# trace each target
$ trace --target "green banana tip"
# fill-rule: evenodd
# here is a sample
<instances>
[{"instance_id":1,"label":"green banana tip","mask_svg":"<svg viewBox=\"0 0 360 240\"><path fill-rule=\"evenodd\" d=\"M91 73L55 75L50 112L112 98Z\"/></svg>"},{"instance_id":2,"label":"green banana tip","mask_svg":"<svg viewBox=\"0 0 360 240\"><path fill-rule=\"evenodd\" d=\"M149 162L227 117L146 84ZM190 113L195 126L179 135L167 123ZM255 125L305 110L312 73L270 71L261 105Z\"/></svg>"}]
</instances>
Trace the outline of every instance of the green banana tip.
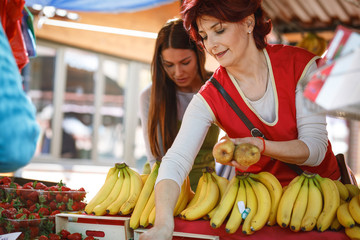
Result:
<instances>
[{"instance_id":1,"label":"green banana tip","mask_svg":"<svg viewBox=\"0 0 360 240\"><path fill-rule=\"evenodd\" d=\"M122 163L115 163L115 167L119 169L120 169L124 168L128 166L125 162L120 162Z\"/></svg>"}]
</instances>

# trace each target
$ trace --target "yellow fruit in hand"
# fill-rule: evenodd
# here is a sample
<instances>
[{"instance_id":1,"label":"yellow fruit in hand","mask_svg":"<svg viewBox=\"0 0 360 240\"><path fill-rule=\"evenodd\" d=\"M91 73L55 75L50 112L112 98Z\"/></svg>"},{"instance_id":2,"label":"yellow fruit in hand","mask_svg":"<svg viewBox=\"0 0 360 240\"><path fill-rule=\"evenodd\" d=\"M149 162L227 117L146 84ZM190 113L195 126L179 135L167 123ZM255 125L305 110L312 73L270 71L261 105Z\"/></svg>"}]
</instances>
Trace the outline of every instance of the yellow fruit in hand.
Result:
<instances>
[{"instance_id":1,"label":"yellow fruit in hand","mask_svg":"<svg viewBox=\"0 0 360 240\"><path fill-rule=\"evenodd\" d=\"M252 144L246 143L241 143L243 144L236 145L234 152L234 158L240 165L245 166L249 166L254 164L259 161L259 160L261 156L259 149L259 148Z\"/></svg>"},{"instance_id":2,"label":"yellow fruit in hand","mask_svg":"<svg viewBox=\"0 0 360 240\"><path fill-rule=\"evenodd\" d=\"M214 145L212 153L217 162L222 163L220 164L225 164L229 162L233 159L233 155L235 147L235 144L231 141L229 137L225 136L224 136Z\"/></svg>"}]
</instances>

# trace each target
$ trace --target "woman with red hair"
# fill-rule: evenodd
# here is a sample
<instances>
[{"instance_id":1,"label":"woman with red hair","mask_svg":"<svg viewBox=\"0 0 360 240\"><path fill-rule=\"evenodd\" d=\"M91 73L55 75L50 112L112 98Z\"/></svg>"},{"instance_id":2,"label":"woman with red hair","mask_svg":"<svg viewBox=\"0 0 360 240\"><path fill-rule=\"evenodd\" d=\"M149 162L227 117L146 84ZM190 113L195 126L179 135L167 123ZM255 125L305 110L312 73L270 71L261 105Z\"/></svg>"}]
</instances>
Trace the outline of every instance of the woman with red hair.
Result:
<instances>
[{"instance_id":1,"label":"woman with red hair","mask_svg":"<svg viewBox=\"0 0 360 240\"><path fill-rule=\"evenodd\" d=\"M318 57L304 49L278 44L267 44L266 37L271 31L271 22L265 19L260 0L185 0L182 6L182 15L185 27L192 38L221 64L212 77L224 88L254 127L263 134L263 138L252 134L247 126L234 111L215 86L213 80L207 81L190 103L185 114L181 128L172 146L162 160L156 185L156 218L154 227L142 235L139 239L171 239L174 227L173 209L178 197L181 184L191 168L194 158L211 123L215 123L223 129L235 144L250 143L258 147L261 153L261 160L247 168L233 161L229 163L240 171L253 172L268 171L275 175L284 187L300 172L295 172L291 167L296 166L298 170L311 172L333 179L340 179L340 171L327 136L325 115L307 114L302 105L302 98L299 83L316 69Z\"/></svg>"}]
</instances>

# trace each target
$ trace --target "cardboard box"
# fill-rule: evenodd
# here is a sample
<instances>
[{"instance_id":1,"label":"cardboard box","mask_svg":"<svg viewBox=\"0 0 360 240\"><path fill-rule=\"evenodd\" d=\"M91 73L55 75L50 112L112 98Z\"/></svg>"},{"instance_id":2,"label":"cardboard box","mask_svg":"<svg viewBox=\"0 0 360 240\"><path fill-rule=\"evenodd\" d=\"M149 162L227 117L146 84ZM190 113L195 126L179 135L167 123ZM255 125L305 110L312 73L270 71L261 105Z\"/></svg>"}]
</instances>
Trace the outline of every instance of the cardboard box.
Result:
<instances>
[{"instance_id":1,"label":"cardboard box","mask_svg":"<svg viewBox=\"0 0 360 240\"><path fill-rule=\"evenodd\" d=\"M90 236L94 236L94 238L102 240L128 240L133 239L133 231L130 229L129 224L130 217L106 216L99 216L80 214L68 214L62 213L56 215L55 220L55 225L57 233L64 229L68 230L71 233L77 232L82 233L83 237Z\"/></svg>"},{"instance_id":2,"label":"cardboard box","mask_svg":"<svg viewBox=\"0 0 360 240\"><path fill-rule=\"evenodd\" d=\"M199 239L214 240L218 240L220 239L219 236L206 235L200 234L189 233L179 232L175 232L174 231L172 240L195 240ZM144 229L140 228L134 230L134 240L139 240L139 238L140 234L146 231L148 229Z\"/></svg>"},{"instance_id":3,"label":"cardboard box","mask_svg":"<svg viewBox=\"0 0 360 240\"><path fill-rule=\"evenodd\" d=\"M360 41L360 34L347 28L340 26L337 30L333 39L330 44L328 49L323 57L318 70L311 74L310 79L307 79L303 92L304 97L308 100L307 105L310 110L316 110L316 112L332 113L348 111L350 113L355 114L360 112ZM310 106L312 102L314 106Z\"/></svg>"}]
</instances>

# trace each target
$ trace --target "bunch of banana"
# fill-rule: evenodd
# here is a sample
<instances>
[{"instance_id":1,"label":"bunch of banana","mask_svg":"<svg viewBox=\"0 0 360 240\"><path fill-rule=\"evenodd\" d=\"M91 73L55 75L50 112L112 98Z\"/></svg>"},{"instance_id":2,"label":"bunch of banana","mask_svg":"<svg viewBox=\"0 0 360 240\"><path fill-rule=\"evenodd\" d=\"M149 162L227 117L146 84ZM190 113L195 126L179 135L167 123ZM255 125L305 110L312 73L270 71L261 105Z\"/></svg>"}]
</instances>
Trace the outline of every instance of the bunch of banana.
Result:
<instances>
[{"instance_id":1,"label":"bunch of banana","mask_svg":"<svg viewBox=\"0 0 360 240\"><path fill-rule=\"evenodd\" d=\"M327 41L323 38L314 33L310 32L307 32L303 37L297 44L296 46L303 48L315 54L316 55L321 56L325 51L327 47Z\"/></svg>"},{"instance_id":2,"label":"bunch of banana","mask_svg":"<svg viewBox=\"0 0 360 240\"><path fill-rule=\"evenodd\" d=\"M208 171L208 168L204 168L202 177L199 180L196 190L195 194L192 199L185 208L180 212L179 217L183 219L191 221L202 218L205 216L216 207L220 198L220 189L217 181L213 174Z\"/></svg>"},{"instance_id":3,"label":"bunch of banana","mask_svg":"<svg viewBox=\"0 0 360 240\"><path fill-rule=\"evenodd\" d=\"M149 175L146 179L146 180L141 190L139 195L138 200L132 212L130 219L129 225L131 229L137 229L140 225L140 221L142 218L142 225L146 227L149 223L149 216L155 206L155 197L154 188L156 180L158 175L158 171L160 166L160 161L157 161L153 166Z\"/></svg>"},{"instance_id":4,"label":"bunch of banana","mask_svg":"<svg viewBox=\"0 0 360 240\"><path fill-rule=\"evenodd\" d=\"M346 235L352 239L360 239L360 190L358 186L350 184L343 184L340 182L336 184L338 184L340 190L340 196L346 196L347 193L348 198L342 199L346 197L341 197L341 203L337 210L336 216L340 226L345 228Z\"/></svg>"},{"instance_id":5,"label":"bunch of banana","mask_svg":"<svg viewBox=\"0 0 360 240\"><path fill-rule=\"evenodd\" d=\"M275 176L268 172L261 172L257 174L238 174L231 179L226 190L214 212L210 217L210 225L214 228L220 227L227 218L227 221L225 227L226 232L231 234L236 232L245 218L242 228L242 233L249 235L260 229L267 224L272 226L276 223L275 219L278 205L282 194L282 186Z\"/></svg>"},{"instance_id":6,"label":"bunch of banana","mask_svg":"<svg viewBox=\"0 0 360 240\"><path fill-rule=\"evenodd\" d=\"M336 219L336 212L340 204L340 196L339 191L334 181L328 178L323 178L317 174L311 174L303 173L303 174L294 178L288 185L281 198L277 214L277 221L278 225L284 228L289 226L292 231L297 232L301 229L303 231L311 231L316 227L319 232L325 231L333 225L332 229L338 229L339 225Z\"/></svg>"},{"instance_id":7,"label":"bunch of banana","mask_svg":"<svg viewBox=\"0 0 360 240\"><path fill-rule=\"evenodd\" d=\"M126 215L131 213L136 203L143 185L142 180L139 173L132 169L124 163L117 163L114 167L110 168L108 172L107 177L103 185L97 193L85 207L85 212L88 214L100 215L111 214L111 215L120 214Z\"/></svg>"}]
</instances>

